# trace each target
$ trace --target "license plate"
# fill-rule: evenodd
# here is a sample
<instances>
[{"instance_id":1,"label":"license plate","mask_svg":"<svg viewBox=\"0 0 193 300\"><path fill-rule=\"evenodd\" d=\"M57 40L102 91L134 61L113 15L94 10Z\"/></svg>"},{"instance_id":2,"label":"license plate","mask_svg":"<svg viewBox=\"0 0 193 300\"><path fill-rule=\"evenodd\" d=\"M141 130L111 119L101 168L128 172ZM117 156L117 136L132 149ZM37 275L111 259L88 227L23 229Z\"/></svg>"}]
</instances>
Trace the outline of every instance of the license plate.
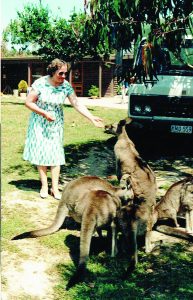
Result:
<instances>
[{"instance_id":1,"label":"license plate","mask_svg":"<svg viewBox=\"0 0 193 300\"><path fill-rule=\"evenodd\" d=\"M185 126L175 125L171 125L171 132L174 133L178 133L191 134L192 132L192 126Z\"/></svg>"}]
</instances>

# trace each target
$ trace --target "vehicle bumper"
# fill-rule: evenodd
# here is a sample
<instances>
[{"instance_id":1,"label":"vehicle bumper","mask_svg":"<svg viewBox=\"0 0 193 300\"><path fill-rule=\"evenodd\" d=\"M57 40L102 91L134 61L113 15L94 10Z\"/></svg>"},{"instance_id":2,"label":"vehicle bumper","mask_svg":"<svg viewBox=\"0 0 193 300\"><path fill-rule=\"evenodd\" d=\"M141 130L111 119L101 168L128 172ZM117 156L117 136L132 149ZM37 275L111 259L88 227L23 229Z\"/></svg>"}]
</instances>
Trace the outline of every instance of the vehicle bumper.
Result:
<instances>
[{"instance_id":1,"label":"vehicle bumper","mask_svg":"<svg viewBox=\"0 0 193 300\"><path fill-rule=\"evenodd\" d=\"M173 120L167 120L163 118L157 118L155 117L147 119L141 119L140 117L130 116L133 120L134 123L140 125L137 127L141 130L150 131L165 132L173 134L177 134L192 135L193 133L193 119L179 120L181 119Z\"/></svg>"}]
</instances>

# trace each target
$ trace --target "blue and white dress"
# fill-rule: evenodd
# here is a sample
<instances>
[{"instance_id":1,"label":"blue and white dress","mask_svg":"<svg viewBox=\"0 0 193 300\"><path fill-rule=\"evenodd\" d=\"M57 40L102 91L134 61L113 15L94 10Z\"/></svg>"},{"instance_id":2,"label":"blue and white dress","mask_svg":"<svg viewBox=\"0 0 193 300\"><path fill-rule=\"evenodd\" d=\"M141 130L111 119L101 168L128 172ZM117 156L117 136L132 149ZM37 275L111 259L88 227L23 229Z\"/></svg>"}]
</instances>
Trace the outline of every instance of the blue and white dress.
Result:
<instances>
[{"instance_id":1,"label":"blue and white dress","mask_svg":"<svg viewBox=\"0 0 193 300\"><path fill-rule=\"evenodd\" d=\"M55 121L50 122L44 117L34 112L32 112L30 117L25 144L23 156L24 160L28 160L33 164L43 166L56 166L65 164L64 143L64 124L63 105L65 101L65 98L72 94L74 91L70 84L66 80L59 86L55 87L50 84L48 80L49 76L43 76L35 81L32 85L32 88L36 91L38 95L38 99L36 103L39 107L51 113L55 119Z\"/></svg>"}]
</instances>

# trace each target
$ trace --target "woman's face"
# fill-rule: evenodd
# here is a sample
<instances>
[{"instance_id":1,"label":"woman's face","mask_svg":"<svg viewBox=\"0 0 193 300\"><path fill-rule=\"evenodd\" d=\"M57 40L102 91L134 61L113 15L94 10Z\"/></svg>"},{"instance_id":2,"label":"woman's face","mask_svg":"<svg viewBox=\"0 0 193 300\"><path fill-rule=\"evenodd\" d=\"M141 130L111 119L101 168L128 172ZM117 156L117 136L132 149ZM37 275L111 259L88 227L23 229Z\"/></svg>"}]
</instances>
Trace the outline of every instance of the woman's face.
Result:
<instances>
[{"instance_id":1,"label":"woman's face","mask_svg":"<svg viewBox=\"0 0 193 300\"><path fill-rule=\"evenodd\" d=\"M56 83L61 84L63 83L66 77L67 69L67 65L64 65L54 73L52 78Z\"/></svg>"}]
</instances>

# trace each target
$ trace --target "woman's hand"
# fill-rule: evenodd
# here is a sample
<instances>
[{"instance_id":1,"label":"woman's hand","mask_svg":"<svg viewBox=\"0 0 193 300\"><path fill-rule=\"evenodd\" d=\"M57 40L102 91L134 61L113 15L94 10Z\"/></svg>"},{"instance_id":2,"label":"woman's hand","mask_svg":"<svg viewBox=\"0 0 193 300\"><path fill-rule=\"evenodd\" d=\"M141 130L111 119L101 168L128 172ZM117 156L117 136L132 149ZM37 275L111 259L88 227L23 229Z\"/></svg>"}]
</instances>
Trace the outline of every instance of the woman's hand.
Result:
<instances>
[{"instance_id":1,"label":"woman's hand","mask_svg":"<svg viewBox=\"0 0 193 300\"><path fill-rule=\"evenodd\" d=\"M104 128L104 124L102 119L96 116L93 116L91 120L93 124L97 127L102 128Z\"/></svg>"},{"instance_id":2,"label":"woman's hand","mask_svg":"<svg viewBox=\"0 0 193 300\"><path fill-rule=\"evenodd\" d=\"M32 111L44 117L50 122L55 121L55 117L53 116L51 112L46 111L38 106L36 103L38 99L38 94L32 89L28 95L25 102L26 107L27 107Z\"/></svg>"},{"instance_id":3,"label":"woman's hand","mask_svg":"<svg viewBox=\"0 0 193 300\"><path fill-rule=\"evenodd\" d=\"M45 110L44 117L50 122L55 121L55 119L51 113L46 111Z\"/></svg>"}]
</instances>

